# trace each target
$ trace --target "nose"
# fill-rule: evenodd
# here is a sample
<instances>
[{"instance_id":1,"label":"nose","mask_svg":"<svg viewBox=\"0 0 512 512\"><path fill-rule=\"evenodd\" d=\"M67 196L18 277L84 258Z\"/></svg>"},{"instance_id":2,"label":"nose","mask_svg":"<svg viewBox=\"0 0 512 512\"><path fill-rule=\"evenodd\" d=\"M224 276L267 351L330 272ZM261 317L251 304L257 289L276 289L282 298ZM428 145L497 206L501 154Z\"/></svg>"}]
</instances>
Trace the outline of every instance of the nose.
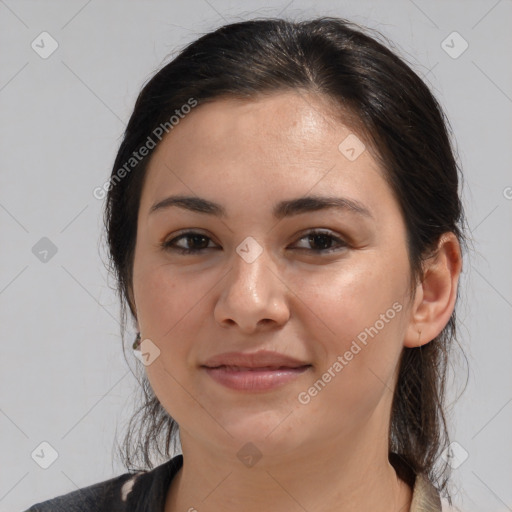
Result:
<instances>
[{"instance_id":1,"label":"nose","mask_svg":"<svg viewBox=\"0 0 512 512\"><path fill-rule=\"evenodd\" d=\"M236 325L245 333L249 334L262 329L274 329L285 324L290 317L290 313L287 299L288 289L284 282L278 275L278 270L275 264L269 256L269 252L265 248L260 255L253 261L247 260L235 252L231 269L222 281L223 287L214 310L215 320L224 327Z\"/></svg>"}]
</instances>

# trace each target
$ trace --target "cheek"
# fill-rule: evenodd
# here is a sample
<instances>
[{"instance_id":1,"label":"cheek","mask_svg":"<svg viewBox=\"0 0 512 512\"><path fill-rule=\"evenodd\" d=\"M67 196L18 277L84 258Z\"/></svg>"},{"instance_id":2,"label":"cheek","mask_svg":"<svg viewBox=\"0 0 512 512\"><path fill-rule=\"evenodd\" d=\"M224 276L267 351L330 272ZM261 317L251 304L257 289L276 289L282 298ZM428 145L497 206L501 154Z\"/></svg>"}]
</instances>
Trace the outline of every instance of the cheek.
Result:
<instances>
[{"instance_id":1,"label":"cheek","mask_svg":"<svg viewBox=\"0 0 512 512\"><path fill-rule=\"evenodd\" d=\"M194 310L205 295L208 288L204 284L199 276L181 275L165 264L152 267L142 271L134 282L135 297L142 334L158 343L172 339L172 332L180 327L181 321L188 315L195 315Z\"/></svg>"},{"instance_id":2,"label":"cheek","mask_svg":"<svg viewBox=\"0 0 512 512\"><path fill-rule=\"evenodd\" d=\"M135 298L137 305L139 325L143 339L149 338L156 346L160 352L158 357L151 365L145 366L152 385L154 379L164 378L169 386L169 377L166 372L170 373L180 380L187 370L188 364L194 344L193 340L198 339L198 332L202 323L200 317L204 318L207 313L204 309L204 298L211 285L207 285L199 276L184 275L172 269L167 265L160 264L140 273L138 279L134 282ZM159 385L155 381L154 390L159 389Z\"/></svg>"},{"instance_id":3,"label":"cheek","mask_svg":"<svg viewBox=\"0 0 512 512\"><path fill-rule=\"evenodd\" d=\"M348 266L341 271L301 282L301 295L307 307L302 306L303 311L311 311L303 318L310 318L308 332L315 335L316 352L320 357L318 367L310 382L311 388L305 390L311 398L310 405L312 414L318 408L319 413L331 415L333 422L344 411L350 413L347 422L354 424L370 414L384 394L393 389L393 377L401 351L405 325L404 318L405 309L404 294L407 284L407 277L401 269L408 267L396 265L394 270L382 262L368 260L367 264ZM332 407L325 407L326 403L336 404Z\"/></svg>"},{"instance_id":4,"label":"cheek","mask_svg":"<svg viewBox=\"0 0 512 512\"><path fill-rule=\"evenodd\" d=\"M206 283L198 276L182 275L166 265L158 265L143 273L144 277L139 279L134 285L138 307L139 320L143 337L151 339L161 352L145 369L150 384L156 396L170 415L184 420L198 407L190 392L190 367L188 363L193 354L194 341L200 337L201 321L207 314L204 298L212 284Z\"/></svg>"},{"instance_id":5,"label":"cheek","mask_svg":"<svg viewBox=\"0 0 512 512\"><path fill-rule=\"evenodd\" d=\"M315 274L299 280L292 286L299 291L297 304L293 306L298 308L301 301L305 304L301 308L304 313L302 321L309 317L309 322L316 322L323 327L318 341L324 345L328 352L349 348L345 345L362 333L362 339L366 330L377 324L378 331L396 332L400 329L401 321L396 321L402 317L396 309L405 309L404 294L407 284L407 277L401 269L405 267L397 265L394 271L385 262L373 257L368 257L354 263L350 262L338 268ZM402 306L393 308L394 303L398 303Z\"/></svg>"},{"instance_id":6,"label":"cheek","mask_svg":"<svg viewBox=\"0 0 512 512\"><path fill-rule=\"evenodd\" d=\"M141 335L145 338L149 338L160 349L160 356L154 363L146 367L148 375L154 374L158 368L160 372L167 370L180 380L187 377L187 373L194 369L197 361L198 340L204 340L208 333L204 334L205 326L211 325L212 303L209 299L210 294L215 292L215 284L219 279L218 275L213 276L205 273L180 271L172 265L153 262L142 271L134 282L134 289Z\"/></svg>"},{"instance_id":7,"label":"cheek","mask_svg":"<svg viewBox=\"0 0 512 512\"><path fill-rule=\"evenodd\" d=\"M137 290L136 299L140 305L139 311L140 311L141 322L145 329L144 334L148 337L157 340L161 339L166 330L172 326L172 322L179 314L180 303L175 300L176 290L176 284L175 280L171 280L168 272L165 272L165 267L160 267L149 270L144 276L144 279L140 281ZM168 325L164 327L164 320L167 320ZM183 289L181 293L186 293Z\"/></svg>"}]
</instances>

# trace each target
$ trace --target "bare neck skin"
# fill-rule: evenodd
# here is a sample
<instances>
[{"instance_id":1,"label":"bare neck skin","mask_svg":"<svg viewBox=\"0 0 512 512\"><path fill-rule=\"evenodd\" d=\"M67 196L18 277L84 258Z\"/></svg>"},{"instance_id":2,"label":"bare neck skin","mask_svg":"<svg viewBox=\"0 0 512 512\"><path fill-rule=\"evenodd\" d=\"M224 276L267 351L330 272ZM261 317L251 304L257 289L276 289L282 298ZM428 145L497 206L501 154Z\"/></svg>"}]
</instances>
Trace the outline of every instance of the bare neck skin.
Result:
<instances>
[{"instance_id":1,"label":"bare neck skin","mask_svg":"<svg viewBox=\"0 0 512 512\"><path fill-rule=\"evenodd\" d=\"M321 441L315 446L305 447L289 455L273 458L265 455L252 467L246 467L236 458L213 446L199 446L190 441L186 432L182 432L182 444L184 456L184 465L172 481L166 499L165 512L191 511L208 512L220 511L269 512L287 511L350 512L369 510L376 512L406 512L410 510L413 490L398 477L387 459L387 439L379 434L381 425L371 419L367 428L348 439L335 438Z\"/></svg>"}]
</instances>

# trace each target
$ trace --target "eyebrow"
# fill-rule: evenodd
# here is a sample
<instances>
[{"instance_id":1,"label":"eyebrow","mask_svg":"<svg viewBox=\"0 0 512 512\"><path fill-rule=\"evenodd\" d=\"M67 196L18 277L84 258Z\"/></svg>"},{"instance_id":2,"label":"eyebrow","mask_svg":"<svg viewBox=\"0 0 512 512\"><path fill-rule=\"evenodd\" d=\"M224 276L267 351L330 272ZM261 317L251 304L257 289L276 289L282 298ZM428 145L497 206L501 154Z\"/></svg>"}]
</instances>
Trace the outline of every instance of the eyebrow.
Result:
<instances>
[{"instance_id":1,"label":"eyebrow","mask_svg":"<svg viewBox=\"0 0 512 512\"><path fill-rule=\"evenodd\" d=\"M307 196L295 199L282 201L276 204L273 209L273 216L278 219L315 211L330 209L337 209L354 213L369 218L373 218L368 208L364 206L361 202L351 199L331 196ZM150 209L148 215L175 206L197 213L212 215L219 217L228 217L225 208L221 205L206 199L194 196L174 195L166 198L154 204Z\"/></svg>"}]
</instances>

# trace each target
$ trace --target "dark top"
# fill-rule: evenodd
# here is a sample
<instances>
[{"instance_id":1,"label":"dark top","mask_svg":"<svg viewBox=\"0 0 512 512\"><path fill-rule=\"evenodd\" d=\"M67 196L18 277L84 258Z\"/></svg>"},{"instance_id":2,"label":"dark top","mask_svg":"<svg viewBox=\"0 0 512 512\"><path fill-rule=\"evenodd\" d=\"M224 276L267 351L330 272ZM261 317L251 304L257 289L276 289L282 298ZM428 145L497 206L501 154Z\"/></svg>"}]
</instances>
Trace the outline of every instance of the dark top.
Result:
<instances>
[{"instance_id":1,"label":"dark top","mask_svg":"<svg viewBox=\"0 0 512 512\"><path fill-rule=\"evenodd\" d=\"M170 483L183 464L183 455L180 454L150 471L126 473L122 475L69 493L34 505L24 512L136 512L163 512L167 493Z\"/></svg>"},{"instance_id":2,"label":"dark top","mask_svg":"<svg viewBox=\"0 0 512 512\"><path fill-rule=\"evenodd\" d=\"M183 464L183 455L180 454L150 471L146 471L127 473L109 480L104 481L34 505L25 512L149 512L164 512L166 497L170 483ZM424 474L418 474L415 479L413 490L413 497L410 512L441 512L441 501L438 493Z\"/></svg>"}]
</instances>

